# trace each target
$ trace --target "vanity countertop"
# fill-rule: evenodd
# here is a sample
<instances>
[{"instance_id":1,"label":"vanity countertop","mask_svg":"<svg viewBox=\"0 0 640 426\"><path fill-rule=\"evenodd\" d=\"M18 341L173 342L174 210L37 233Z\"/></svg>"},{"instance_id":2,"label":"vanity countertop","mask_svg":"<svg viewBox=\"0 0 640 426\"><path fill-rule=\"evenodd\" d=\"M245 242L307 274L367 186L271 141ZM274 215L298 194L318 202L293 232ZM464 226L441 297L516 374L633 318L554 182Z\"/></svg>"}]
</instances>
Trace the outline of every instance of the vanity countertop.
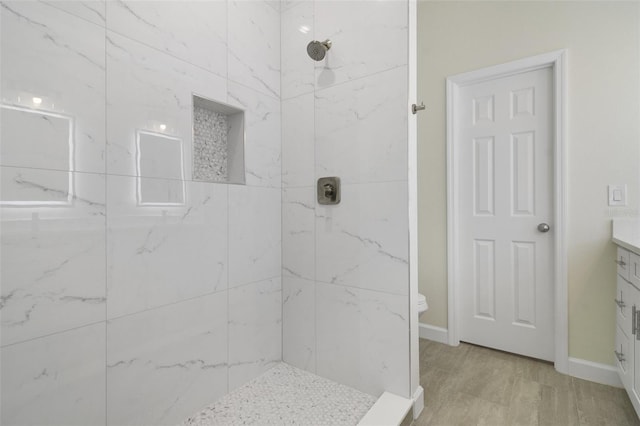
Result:
<instances>
[{"instance_id":1,"label":"vanity countertop","mask_svg":"<svg viewBox=\"0 0 640 426\"><path fill-rule=\"evenodd\" d=\"M616 244L640 255L640 218L635 218L633 219L614 219L612 222L612 241Z\"/></svg>"}]
</instances>

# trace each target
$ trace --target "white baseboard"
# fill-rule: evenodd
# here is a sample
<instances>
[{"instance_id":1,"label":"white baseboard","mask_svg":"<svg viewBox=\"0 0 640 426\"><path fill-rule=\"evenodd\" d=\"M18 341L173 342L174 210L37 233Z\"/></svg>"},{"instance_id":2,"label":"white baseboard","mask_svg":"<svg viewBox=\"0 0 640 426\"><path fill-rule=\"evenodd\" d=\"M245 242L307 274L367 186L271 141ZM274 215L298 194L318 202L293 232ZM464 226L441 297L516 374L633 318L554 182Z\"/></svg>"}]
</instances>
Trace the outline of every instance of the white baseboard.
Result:
<instances>
[{"instance_id":1,"label":"white baseboard","mask_svg":"<svg viewBox=\"0 0 640 426\"><path fill-rule=\"evenodd\" d=\"M575 377L606 385L622 388L623 386L618 374L616 367L609 365L597 363L581 359L568 357L568 374Z\"/></svg>"},{"instance_id":2,"label":"white baseboard","mask_svg":"<svg viewBox=\"0 0 640 426\"><path fill-rule=\"evenodd\" d=\"M417 419L423 410L424 408L424 389L419 385L417 389L414 393L413 398L413 420Z\"/></svg>"},{"instance_id":3,"label":"white baseboard","mask_svg":"<svg viewBox=\"0 0 640 426\"><path fill-rule=\"evenodd\" d=\"M445 344L448 344L448 330L444 328L434 326L422 323L419 323L419 337L421 338L430 340Z\"/></svg>"}]
</instances>

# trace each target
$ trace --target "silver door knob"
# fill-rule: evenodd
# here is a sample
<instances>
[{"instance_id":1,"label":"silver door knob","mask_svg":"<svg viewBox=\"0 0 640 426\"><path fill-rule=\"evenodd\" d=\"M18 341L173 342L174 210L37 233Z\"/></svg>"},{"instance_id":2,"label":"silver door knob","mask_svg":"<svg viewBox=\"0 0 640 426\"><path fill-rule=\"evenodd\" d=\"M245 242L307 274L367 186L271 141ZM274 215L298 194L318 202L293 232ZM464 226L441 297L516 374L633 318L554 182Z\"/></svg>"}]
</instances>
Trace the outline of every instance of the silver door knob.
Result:
<instances>
[{"instance_id":1,"label":"silver door knob","mask_svg":"<svg viewBox=\"0 0 640 426\"><path fill-rule=\"evenodd\" d=\"M538 231L544 233L548 232L550 230L550 226L548 224L544 223L540 223L537 227Z\"/></svg>"}]
</instances>

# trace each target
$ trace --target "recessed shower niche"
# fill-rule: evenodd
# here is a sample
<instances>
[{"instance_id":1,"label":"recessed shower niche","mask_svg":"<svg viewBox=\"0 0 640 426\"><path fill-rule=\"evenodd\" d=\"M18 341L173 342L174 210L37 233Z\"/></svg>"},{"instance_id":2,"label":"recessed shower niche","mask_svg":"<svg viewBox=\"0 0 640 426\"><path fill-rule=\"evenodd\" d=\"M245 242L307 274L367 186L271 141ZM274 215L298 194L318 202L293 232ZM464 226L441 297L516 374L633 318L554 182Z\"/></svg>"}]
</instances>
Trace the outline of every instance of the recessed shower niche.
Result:
<instances>
[{"instance_id":1,"label":"recessed shower niche","mask_svg":"<svg viewBox=\"0 0 640 426\"><path fill-rule=\"evenodd\" d=\"M193 95L193 113L192 117L193 129L193 180L209 182L219 182L239 184L245 184L244 155L244 141L245 137L244 124L244 110L196 95Z\"/></svg>"}]
</instances>

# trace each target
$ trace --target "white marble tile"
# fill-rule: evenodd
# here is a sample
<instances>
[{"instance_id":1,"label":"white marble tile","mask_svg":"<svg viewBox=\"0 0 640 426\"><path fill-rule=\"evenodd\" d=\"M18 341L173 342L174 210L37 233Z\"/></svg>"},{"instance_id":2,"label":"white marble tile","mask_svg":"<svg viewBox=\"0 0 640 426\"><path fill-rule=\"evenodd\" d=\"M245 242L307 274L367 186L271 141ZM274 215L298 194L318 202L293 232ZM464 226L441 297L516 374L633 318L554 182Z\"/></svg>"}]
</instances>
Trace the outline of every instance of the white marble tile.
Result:
<instances>
[{"instance_id":1,"label":"white marble tile","mask_svg":"<svg viewBox=\"0 0 640 426\"><path fill-rule=\"evenodd\" d=\"M109 321L107 327L107 377L109 385L107 393L107 425L155 425L176 424L205 405L227 393L227 292L213 294Z\"/></svg>"},{"instance_id":2,"label":"white marble tile","mask_svg":"<svg viewBox=\"0 0 640 426\"><path fill-rule=\"evenodd\" d=\"M281 191L277 189L231 185L229 189L229 286L233 287L274 277L281 275Z\"/></svg>"},{"instance_id":3,"label":"white marble tile","mask_svg":"<svg viewBox=\"0 0 640 426\"><path fill-rule=\"evenodd\" d=\"M195 65L199 66L226 78L227 72L227 5L225 1L117 1L107 1L107 28L132 39L143 43Z\"/></svg>"},{"instance_id":4,"label":"white marble tile","mask_svg":"<svg viewBox=\"0 0 640 426\"><path fill-rule=\"evenodd\" d=\"M107 187L107 241L108 319L179 301L227 288L227 186L222 184L152 179L154 194L170 193L178 199L175 192L184 189L184 203L160 203L141 206L136 199L137 177L108 176Z\"/></svg>"},{"instance_id":5,"label":"white marble tile","mask_svg":"<svg viewBox=\"0 0 640 426\"><path fill-rule=\"evenodd\" d=\"M376 398L353 389L283 363L281 363L255 379L187 419L181 426L205 426L218 425L231 426L254 425L279 425L354 426L375 403Z\"/></svg>"},{"instance_id":6,"label":"white marble tile","mask_svg":"<svg viewBox=\"0 0 640 426\"><path fill-rule=\"evenodd\" d=\"M321 283L316 283L317 341L317 374L375 396L387 391L405 397L411 397L408 370L409 351L408 314L409 306L407 297L372 291L344 287Z\"/></svg>"},{"instance_id":7,"label":"white marble tile","mask_svg":"<svg viewBox=\"0 0 640 426\"><path fill-rule=\"evenodd\" d=\"M309 57L306 52L307 44L314 39L314 3L307 0L283 11L281 17L282 50L281 91L282 99L288 99L306 93L313 93L315 86L315 66L316 62Z\"/></svg>"},{"instance_id":8,"label":"white marble tile","mask_svg":"<svg viewBox=\"0 0 640 426\"><path fill-rule=\"evenodd\" d=\"M278 12L282 11L281 10L281 0L266 0L268 4Z\"/></svg>"},{"instance_id":9,"label":"white marble tile","mask_svg":"<svg viewBox=\"0 0 640 426\"><path fill-rule=\"evenodd\" d=\"M105 1L101 0L77 1L79 0L38 0L41 2L65 11L76 16L87 20L98 25L105 26L106 20L106 8Z\"/></svg>"},{"instance_id":10,"label":"white marble tile","mask_svg":"<svg viewBox=\"0 0 640 426\"><path fill-rule=\"evenodd\" d=\"M229 289L229 329L229 390L234 389L256 377L282 360L282 300L281 281L279 277L268 280L245 285L237 288Z\"/></svg>"},{"instance_id":11,"label":"white marble tile","mask_svg":"<svg viewBox=\"0 0 640 426\"><path fill-rule=\"evenodd\" d=\"M291 277L283 277L283 294L282 298L283 320L283 360L292 365L310 372L316 372L315 311L315 285L314 281Z\"/></svg>"},{"instance_id":12,"label":"white marble tile","mask_svg":"<svg viewBox=\"0 0 640 426\"><path fill-rule=\"evenodd\" d=\"M105 326L104 322L2 348L1 353L1 424L5 425L76 425L80 426L105 424Z\"/></svg>"},{"instance_id":13,"label":"white marble tile","mask_svg":"<svg viewBox=\"0 0 640 426\"><path fill-rule=\"evenodd\" d=\"M192 94L196 93L200 96L226 103L227 97L227 87L226 80L212 73L109 31L107 35L107 172L111 174L141 176L139 162L158 162L159 166L151 169L161 172L150 175L155 177L174 178L181 176L188 180L192 178ZM138 143L140 131L170 138L179 146L180 156L140 158Z\"/></svg>"},{"instance_id":14,"label":"white marble tile","mask_svg":"<svg viewBox=\"0 0 640 426\"><path fill-rule=\"evenodd\" d=\"M246 185L257 186L281 187L281 125L280 102L276 99L233 82L229 82L229 104L245 110L245 141L244 152Z\"/></svg>"},{"instance_id":15,"label":"white marble tile","mask_svg":"<svg viewBox=\"0 0 640 426\"><path fill-rule=\"evenodd\" d=\"M105 81L104 28L39 2L10 1L1 3L0 14L2 44L0 82L2 125L0 156L2 165L88 172L105 172L105 135L104 118ZM50 122L54 128L50 132L38 122Z\"/></svg>"},{"instance_id":16,"label":"white marble tile","mask_svg":"<svg viewBox=\"0 0 640 426\"><path fill-rule=\"evenodd\" d=\"M0 305L2 327L1 344L5 345L104 320L105 310L105 183L102 175L1 167L0 209L1 223L0 279L2 283Z\"/></svg>"},{"instance_id":17,"label":"white marble tile","mask_svg":"<svg viewBox=\"0 0 640 426\"><path fill-rule=\"evenodd\" d=\"M363 288L404 295L408 295L408 217L407 184L402 182L348 185L342 185L342 202L334 206L318 206L316 210L316 280L323 282Z\"/></svg>"},{"instance_id":18,"label":"white marble tile","mask_svg":"<svg viewBox=\"0 0 640 426\"><path fill-rule=\"evenodd\" d=\"M316 93L315 135L316 139L316 176L340 176L343 183L377 182L407 179L407 121L406 66L317 92Z\"/></svg>"},{"instance_id":19,"label":"white marble tile","mask_svg":"<svg viewBox=\"0 0 640 426\"><path fill-rule=\"evenodd\" d=\"M2 105L0 110L2 125L0 132L0 137L4 143L2 149L3 158L7 159L6 163L16 165L34 165L43 168L58 170L73 170L75 151L73 118L55 113L30 109L9 105Z\"/></svg>"},{"instance_id":20,"label":"white marble tile","mask_svg":"<svg viewBox=\"0 0 640 426\"><path fill-rule=\"evenodd\" d=\"M228 4L228 75L229 79L270 95L279 99L280 93L280 13L266 1L262 0L255 1L235 0L230 0Z\"/></svg>"},{"instance_id":21,"label":"white marble tile","mask_svg":"<svg viewBox=\"0 0 640 426\"><path fill-rule=\"evenodd\" d=\"M315 220L316 192L315 186L305 188L293 188L283 189L282 198L282 275L309 279L313 280L315 276Z\"/></svg>"},{"instance_id":22,"label":"white marble tile","mask_svg":"<svg viewBox=\"0 0 640 426\"><path fill-rule=\"evenodd\" d=\"M281 0L281 12L283 13L288 10L303 3L313 3L314 0Z\"/></svg>"},{"instance_id":23,"label":"white marble tile","mask_svg":"<svg viewBox=\"0 0 640 426\"><path fill-rule=\"evenodd\" d=\"M406 1L323 1L315 1L315 39L320 40L330 39L333 45L323 60L315 64L316 85L317 89L355 79L407 64L408 34L408 7ZM401 92L406 93L406 84Z\"/></svg>"},{"instance_id":24,"label":"white marble tile","mask_svg":"<svg viewBox=\"0 0 640 426\"><path fill-rule=\"evenodd\" d=\"M314 93L309 94L286 100L282 102L282 183L283 187L310 186L315 186L315 148Z\"/></svg>"}]
</instances>

